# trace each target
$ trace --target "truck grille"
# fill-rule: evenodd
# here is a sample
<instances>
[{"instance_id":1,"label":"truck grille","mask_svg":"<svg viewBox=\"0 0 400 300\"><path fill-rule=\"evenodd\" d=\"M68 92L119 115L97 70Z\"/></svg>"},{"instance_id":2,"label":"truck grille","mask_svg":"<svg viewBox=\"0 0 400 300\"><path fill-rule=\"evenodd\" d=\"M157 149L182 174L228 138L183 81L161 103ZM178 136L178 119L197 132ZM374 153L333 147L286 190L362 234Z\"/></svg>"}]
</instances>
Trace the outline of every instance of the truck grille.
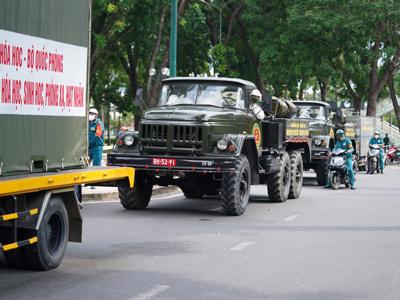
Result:
<instances>
[{"instance_id":1,"label":"truck grille","mask_svg":"<svg viewBox=\"0 0 400 300\"><path fill-rule=\"evenodd\" d=\"M142 148L143 152L151 154L177 154L186 155L201 154L202 150L203 132L203 128L199 126L183 125L175 125L141 124L139 132L140 135Z\"/></svg>"}]
</instances>

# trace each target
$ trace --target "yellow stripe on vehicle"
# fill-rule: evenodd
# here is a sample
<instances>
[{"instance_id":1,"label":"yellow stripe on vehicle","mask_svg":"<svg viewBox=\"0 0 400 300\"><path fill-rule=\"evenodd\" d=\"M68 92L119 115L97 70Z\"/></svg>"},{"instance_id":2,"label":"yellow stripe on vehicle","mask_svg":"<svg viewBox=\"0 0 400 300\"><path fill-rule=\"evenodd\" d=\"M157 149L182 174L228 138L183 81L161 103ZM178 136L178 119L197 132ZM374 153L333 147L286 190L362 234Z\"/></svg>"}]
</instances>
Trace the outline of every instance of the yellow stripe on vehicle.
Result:
<instances>
[{"instance_id":1,"label":"yellow stripe on vehicle","mask_svg":"<svg viewBox=\"0 0 400 300\"><path fill-rule=\"evenodd\" d=\"M3 245L3 251L7 251L15 249L17 249L19 246L17 242L9 244L6 245Z\"/></svg>"},{"instance_id":2,"label":"yellow stripe on vehicle","mask_svg":"<svg viewBox=\"0 0 400 300\"><path fill-rule=\"evenodd\" d=\"M36 208L34 209L32 209L29 211L30 215L34 215L38 214L38 209Z\"/></svg>"},{"instance_id":3,"label":"yellow stripe on vehicle","mask_svg":"<svg viewBox=\"0 0 400 300\"><path fill-rule=\"evenodd\" d=\"M134 186L134 169L129 167L106 167L104 168L91 168L66 171L62 171L58 173L48 173L38 174L34 176L28 176L24 178L16 178L10 179L2 178L0 181L0 196L5 196L23 194L53 189L72 187L76 185L96 183L109 181L127 179L131 188Z\"/></svg>"},{"instance_id":4,"label":"yellow stripe on vehicle","mask_svg":"<svg viewBox=\"0 0 400 300\"><path fill-rule=\"evenodd\" d=\"M31 238L28 240L30 244L34 244L34 243L38 242L38 238L36 237L32 237L34 238Z\"/></svg>"},{"instance_id":5,"label":"yellow stripe on vehicle","mask_svg":"<svg viewBox=\"0 0 400 300\"><path fill-rule=\"evenodd\" d=\"M7 221L11 220L18 219L18 213L10 213L12 214L8 214L1 216L1 217L3 221Z\"/></svg>"}]
</instances>

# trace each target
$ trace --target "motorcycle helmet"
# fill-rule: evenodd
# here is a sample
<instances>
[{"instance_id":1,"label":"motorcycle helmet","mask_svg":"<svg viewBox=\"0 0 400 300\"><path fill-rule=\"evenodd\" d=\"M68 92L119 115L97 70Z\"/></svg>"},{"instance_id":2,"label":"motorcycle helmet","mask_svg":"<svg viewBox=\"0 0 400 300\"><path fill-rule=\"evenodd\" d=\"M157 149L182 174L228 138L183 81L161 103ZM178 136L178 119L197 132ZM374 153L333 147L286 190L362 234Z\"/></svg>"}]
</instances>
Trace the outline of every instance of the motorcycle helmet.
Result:
<instances>
[{"instance_id":1,"label":"motorcycle helmet","mask_svg":"<svg viewBox=\"0 0 400 300\"><path fill-rule=\"evenodd\" d=\"M344 137L344 130L340 129L338 131L337 129L336 135L339 137Z\"/></svg>"}]
</instances>

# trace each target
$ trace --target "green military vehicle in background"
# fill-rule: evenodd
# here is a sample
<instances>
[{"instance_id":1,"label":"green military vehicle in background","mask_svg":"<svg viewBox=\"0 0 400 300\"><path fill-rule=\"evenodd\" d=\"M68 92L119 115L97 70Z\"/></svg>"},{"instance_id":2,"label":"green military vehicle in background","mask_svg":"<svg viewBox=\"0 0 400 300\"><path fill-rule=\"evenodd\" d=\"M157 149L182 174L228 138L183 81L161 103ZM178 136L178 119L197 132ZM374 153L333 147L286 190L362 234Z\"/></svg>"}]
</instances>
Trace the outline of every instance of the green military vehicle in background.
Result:
<instances>
[{"instance_id":1,"label":"green military vehicle in background","mask_svg":"<svg viewBox=\"0 0 400 300\"><path fill-rule=\"evenodd\" d=\"M329 154L334 145L334 137L333 124L330 116L331 114L331 109L329 104L321 101L295 101L294 103L298 106L298 111L295 117L298 120L309 120L309 130L311 141L311 151L310 160L304 160L304 169L307 170L313 169L317 176L318 185L322 186L327 184L328 177Z\"/></svg>"},{"instance_id":2,"label":"green military vehicle in background","mask_svg":"<svg viewBox=\"0 0 400 300\"><path fill-rule=\"evenodd\" d=\"M180 187L187 198L200 198L206 195L216 195L220 198L223 212L228 215L240 215L244 213L249 200L250 185L265 184L271 201L283 202L290 198L298 198L301 192L303 179L303 156L309 154L308 122L276 117L269 114L264 118L256 115L254 107L264 113L255 103L252 96L261 94L252 82L239 79L219 78L172 78L164 80L157 107L147 110L140 122L138 132L126 131L120 134L112 153L108 155L108 166L131 166L136 169L135 188L118 188L122 206L127 209L145 209L150 201L153 184L164 186L173 185ZM263 97L263 106L271 107L272 103L268 97Z\"/></svg>"}]
</instances>

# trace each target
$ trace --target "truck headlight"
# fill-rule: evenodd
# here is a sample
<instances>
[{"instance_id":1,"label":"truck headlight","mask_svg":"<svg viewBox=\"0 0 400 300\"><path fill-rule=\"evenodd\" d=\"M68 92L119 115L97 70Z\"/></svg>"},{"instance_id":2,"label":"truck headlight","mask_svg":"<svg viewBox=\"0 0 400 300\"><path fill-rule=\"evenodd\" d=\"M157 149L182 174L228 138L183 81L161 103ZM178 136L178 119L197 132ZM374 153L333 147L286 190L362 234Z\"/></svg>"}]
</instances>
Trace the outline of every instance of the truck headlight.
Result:
<instances>
[{"instance_id":1,"label":"truck headlight","mask_svg":"<svg viewBox=\"0 0 400 300\"><path fill-rule=\"evenodd\" d=\"M322 142L323 141L319 138L315 138L314 143L316 146L320 146Z\"/></svg>"},{"instance_id":2,"label":"truck headlight","mask_svg":"<svg viewBox=\"0 0 400 300\"><path fill-rule=\"evenodd\" d=\"M132 146L134 143L135 139L133 135L132 135L129 134L125 136L123 140L124 140L124 144L127 146Z\"/></svg>"},{"instance_id":3,"label":"truck headlight","mask_svg":"<svg viewBox=\"0 0 400 300\"><path fill-rule=\"evenodd\" d=\"M225 139L224 138L220 139L217 143L217 149L220 151L225 151L228 147L228 141Z\"/></svg>"}]
</instances>

